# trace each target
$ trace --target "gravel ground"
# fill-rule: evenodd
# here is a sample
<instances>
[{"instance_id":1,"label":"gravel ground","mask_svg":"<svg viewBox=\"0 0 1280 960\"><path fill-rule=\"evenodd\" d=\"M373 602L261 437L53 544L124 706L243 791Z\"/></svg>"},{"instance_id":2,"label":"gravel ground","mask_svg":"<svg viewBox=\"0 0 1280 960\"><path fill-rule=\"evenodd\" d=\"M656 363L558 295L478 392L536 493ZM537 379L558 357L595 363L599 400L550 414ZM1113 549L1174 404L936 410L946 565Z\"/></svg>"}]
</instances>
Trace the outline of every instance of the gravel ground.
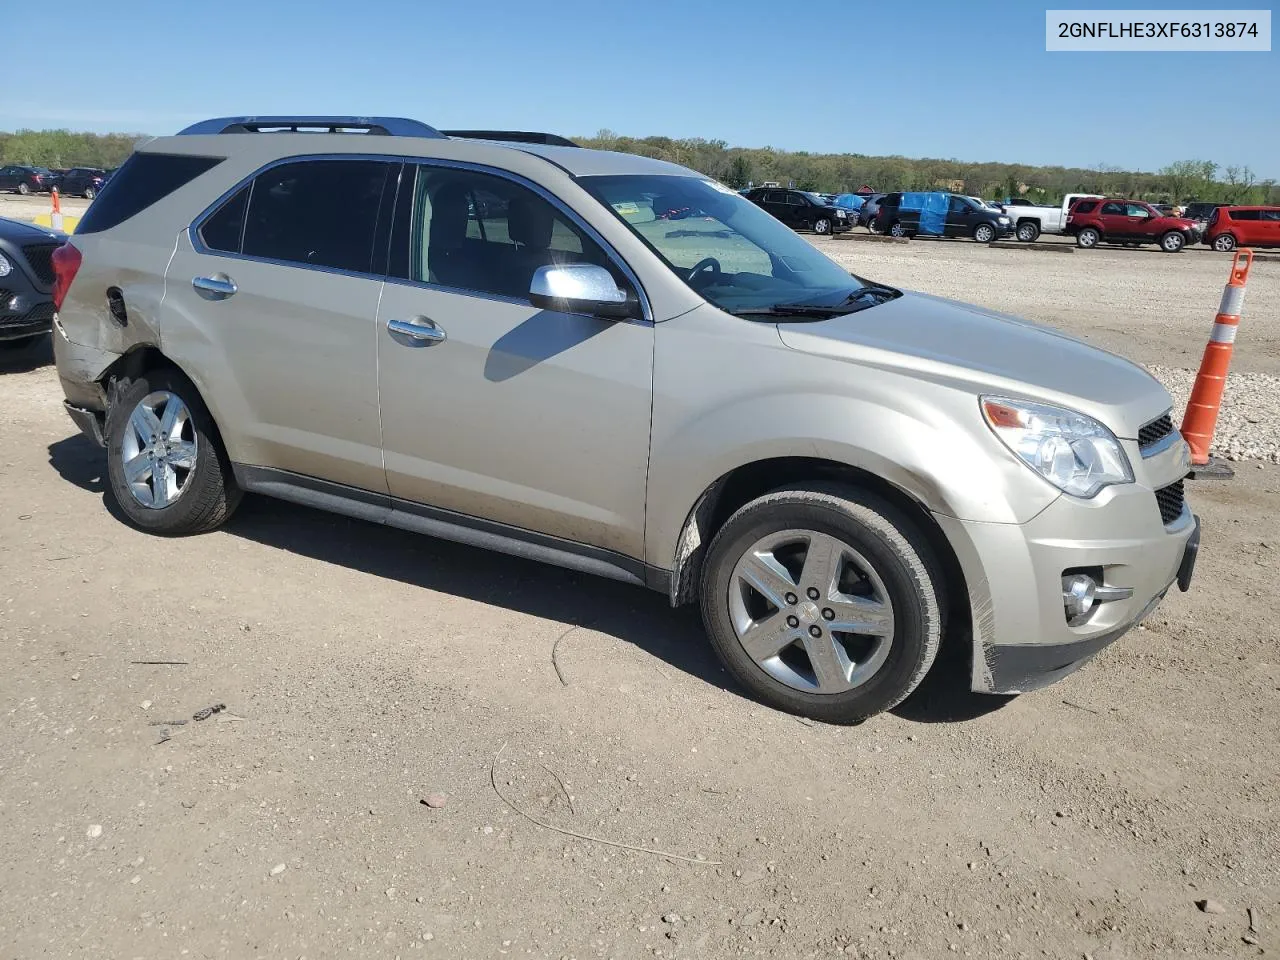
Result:
<instances>
[{"instance_id":1,"label":"gravel ground","mask_svg":"<svg viewBox=\"0 0 1280 960\"><path fill-rule=\"evenodd\" d=\"M691 610L671 611L658 594L253 497L222 531L187 539L152 538L123 525L103 502L103 457L67 421L46 351L0 359L0 704L0 939L5 957L684 958L1023 958L1254 957L1280 950L1279 608L1274 594L1280 527L1280 468L1258 461L1229 482L1195 482L1189 495L1205 529L1194 589L1170 596L1141 628L1055 687L1013 700L965 695L945 657L924 688L893 713L852 729L802 723L743 699L714 661ZM871 254L870 276L1018 311L1113 345L1146 363L1184 368L1201 349L1226 269L1216 256L1036 255L927 243ZM1257 315L1237 348L1237 371L1276 374L1261 345L1275 324L1273 287L1250 298ZM1108 320L1101 289L1125 299ZM840 255L855 258L873 245L845 242ZM227 708L199 722L192 716L215 703ZM1133 291L1118 279L1156 274ZM667 853L638 852L579 834Z\"/></svg>"}]
</instances>

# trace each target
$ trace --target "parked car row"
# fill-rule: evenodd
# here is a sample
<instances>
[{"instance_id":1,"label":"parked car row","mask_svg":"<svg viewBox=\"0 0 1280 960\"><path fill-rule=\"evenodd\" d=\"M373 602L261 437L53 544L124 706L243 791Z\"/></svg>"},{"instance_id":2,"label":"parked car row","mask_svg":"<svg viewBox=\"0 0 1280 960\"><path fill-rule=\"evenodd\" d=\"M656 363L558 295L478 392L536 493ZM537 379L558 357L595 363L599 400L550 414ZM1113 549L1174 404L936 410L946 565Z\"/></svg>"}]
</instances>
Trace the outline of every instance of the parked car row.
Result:
<instances>
[{"instance_id":1,"label":"parked car row","mask_svg":"<svg viewBox=\"0 0 1280 960\"><path fill-rule=\"evenodd\" d=\"M88 167L78 167L62 170L53 170L44 167L24 165L10 165L0 168L0 191L9 191L24 195L43 192L47 193L56 188L61 194L78 196L93 199L114 171Z\"/></svg>"}]
</instances>

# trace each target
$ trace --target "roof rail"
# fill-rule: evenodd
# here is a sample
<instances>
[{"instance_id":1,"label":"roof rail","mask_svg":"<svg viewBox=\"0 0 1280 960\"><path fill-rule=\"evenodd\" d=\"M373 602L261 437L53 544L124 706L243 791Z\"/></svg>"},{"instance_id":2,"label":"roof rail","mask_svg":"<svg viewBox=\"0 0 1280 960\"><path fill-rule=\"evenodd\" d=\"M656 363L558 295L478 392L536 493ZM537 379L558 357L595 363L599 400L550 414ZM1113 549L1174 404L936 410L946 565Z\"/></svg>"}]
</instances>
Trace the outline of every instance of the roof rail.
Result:
<instances>
[{"instance_id":1,"label":"roof rail","mask_svg":"<svg viewBox=\"0 0 1280 960\"><path fill-rule=\"evenodd\" d=\"M372 135L429 138L443 138L443 134L427 124L412 119L386 117L323 116L250 116L215 118L193 124L180 131L178 135L207 135L276 132L362 133Z\"/></svg>"},{"instance_id":2,"label":"roof rail","mask_svg":"<svg viewBox=\"0 0 1280 960\"><path fill-rule=\"evenodd\" d=\"M571 140L554 134L542 132L487 130L448 130L440 132L449 137L468 139L479 139L508 142L575 147L580 146Z\"/></svg>"}]
</instances>

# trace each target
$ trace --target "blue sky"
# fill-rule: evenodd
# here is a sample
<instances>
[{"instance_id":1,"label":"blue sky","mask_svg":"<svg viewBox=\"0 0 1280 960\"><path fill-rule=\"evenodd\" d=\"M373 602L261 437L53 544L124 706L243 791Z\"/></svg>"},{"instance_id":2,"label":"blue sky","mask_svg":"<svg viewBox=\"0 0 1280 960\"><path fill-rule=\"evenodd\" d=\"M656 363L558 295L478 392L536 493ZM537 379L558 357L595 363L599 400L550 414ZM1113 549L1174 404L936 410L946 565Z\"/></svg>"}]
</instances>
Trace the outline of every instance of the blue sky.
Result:
<instances>
[{"instance_id":1,"label":"blue sky","mask_svg":"<svg viewBox=\"0 0 1280 960\"><path fill-rule=\"evenodd\" d=\"M1212 159L1222 165L1249 164L1261 178L1280 176L1280 53L1047 53L1044 49L1044 3L934 0L810 0L790 6L759 0L553 0L480 0L445 4L423 0L223 0L198 6L174 0L58 0L56 22L76 29L30 25L25 43L6 33L5 92L0 95L0 129L59 127L168 133L195 119L229 114L297 112L411 116L441 127L508 127L588 135L604 127L628 135L702 136L739 145L1015 162L1153 169L1177 159ZM1093 1L1078 8L1138 7ZM1210 6L1161 2L1164 8Z\"/></svg>"}]
</instances>

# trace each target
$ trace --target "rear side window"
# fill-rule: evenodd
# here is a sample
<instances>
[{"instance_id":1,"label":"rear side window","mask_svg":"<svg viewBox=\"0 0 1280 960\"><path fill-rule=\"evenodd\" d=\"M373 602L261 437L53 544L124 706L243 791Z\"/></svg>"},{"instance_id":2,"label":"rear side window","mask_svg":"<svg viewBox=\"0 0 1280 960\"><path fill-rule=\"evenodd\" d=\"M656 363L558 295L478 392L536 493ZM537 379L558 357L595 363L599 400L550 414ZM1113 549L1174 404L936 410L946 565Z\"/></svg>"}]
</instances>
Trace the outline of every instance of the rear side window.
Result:
<instances>
[{"instance_id":1,"label":"rear side window","mask_svg":"<svg viewBox=\"0 0 1280 960\"><path fill-rule=\"evenodd\" d=\"M1234 221L1255 221L1260 219L1260 211L1256 210L1229 210L1230 218Z\"/></svg>"},{"instance_id":2,"label":"rear side window","mask_svg":"<svg viewBox=\"0 0 1280 960\"><path fill-rule=\"evenodd\" d=\"M389 184L394 190L393 164L382 161L358 160L317 160L288 163L266 170L255 179L249 196L242 248L243 255L363 273L371 273L384 191Z\"/></svg>"},{"instance_id":3,"label":"rear side window","mask_svg":"<svg viewBox=\"0 0 1280 960\"><path fill-rule=\"evenodd\" d=\"M134 153L114 174L88 209L77 227L77 234L100 232L117 226L182 187L221 162L221 158L151 153Z\"/></svg>"},{"instance_id":4,"label":"rear side window","mask_svg":"<svg viewBox=\"0 0 1280 960\"><path fill-rule=\"evenodd\" d=\"M199 237L207 248L217 252L239 253L243 237L243 229L249 198L250 186L246 185L207 218L199 229Z\"/></svg>"},{"instance_id":5,"label":"rear side window","mask_svg":"<svg viewBox=\"0 0 1280 960\"><path fill-rule=\"evenodd\" d=\"M1102 205L1101 213L1105 215L1125 215L1125 204L1117 202L1109 202Z\"/></svg>"},{"instance_id":6,"label":"rear side window","mask_svg":"<svg viewBox=\"0 0 1280 960\"><path fill-rule=\"evenodd\" d=\"M1265 221L1280 222L1280 209L1275 209L1273 210L1266 210L1260 211L1260 219Z\"/></svg>"},{"instance_id":7,"label":"rear side window","mask_svg":"<svg viewBox=\"0 0 1280 960\"><path fill-rule=\"evenodd\" d=\"M1076 204L1074 211L1076 213L1085 214L1093 212L1097 205L1097 201L1081 201Z\"/></svg>"}]
</instances>

